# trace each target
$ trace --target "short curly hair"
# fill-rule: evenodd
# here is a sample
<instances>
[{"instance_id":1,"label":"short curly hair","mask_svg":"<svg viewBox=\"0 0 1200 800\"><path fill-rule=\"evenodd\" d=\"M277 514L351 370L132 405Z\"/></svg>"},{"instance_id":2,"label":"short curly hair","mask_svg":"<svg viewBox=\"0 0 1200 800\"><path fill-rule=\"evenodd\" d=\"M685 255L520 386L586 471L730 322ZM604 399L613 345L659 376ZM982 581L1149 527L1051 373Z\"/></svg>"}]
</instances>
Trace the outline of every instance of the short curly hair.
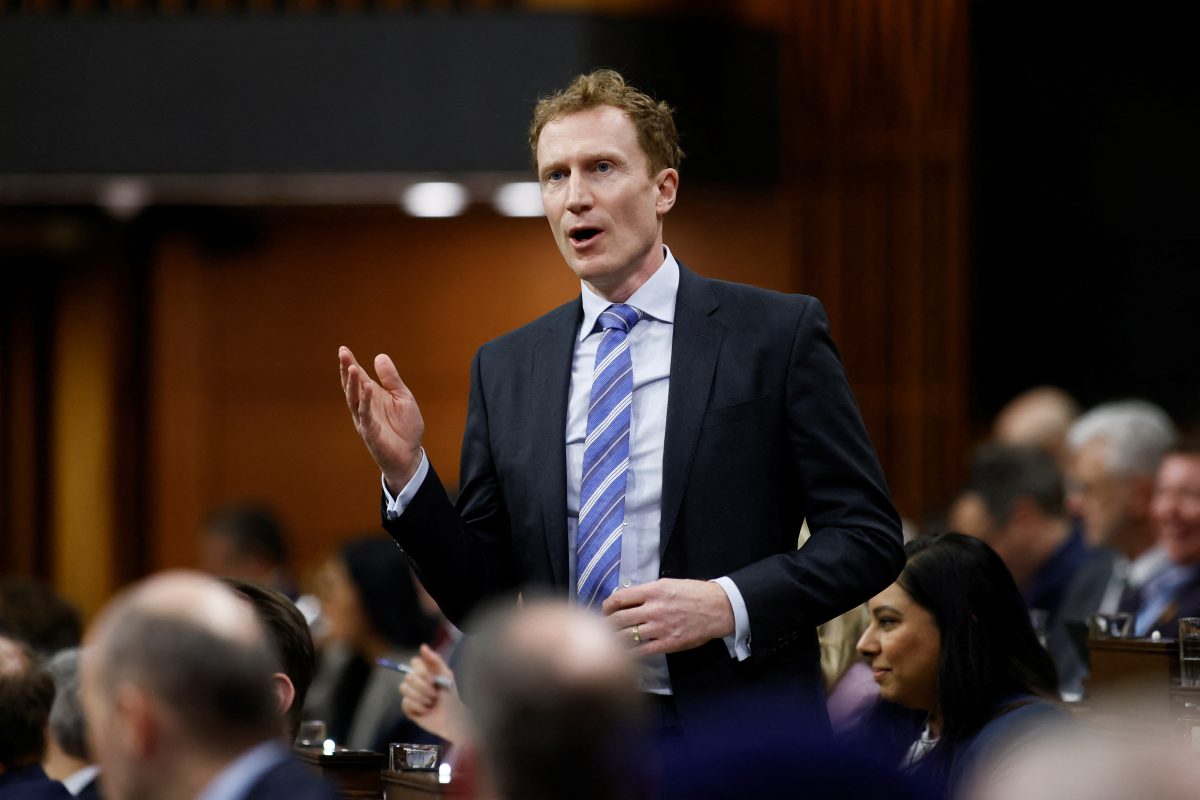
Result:
<instances>
[{"instance_id":1,"label":"short curly hair","mask_svg":"<svg viewBox=\"0 0 1200 800\"><path fill-rule=\"evenodd\" d=\"M546 124L561 117L601 106L612 106L624 112L635 126L639 145L647 156L651 176L665 168L678 169L684 156L671 107L628 84L618 72L610 69L598 69L586 74L577 76L566 88L539 100L535 108L529 131L529 143L534 167L537 168L537 148L540 136Z\"/></svg>"}]
</instances>

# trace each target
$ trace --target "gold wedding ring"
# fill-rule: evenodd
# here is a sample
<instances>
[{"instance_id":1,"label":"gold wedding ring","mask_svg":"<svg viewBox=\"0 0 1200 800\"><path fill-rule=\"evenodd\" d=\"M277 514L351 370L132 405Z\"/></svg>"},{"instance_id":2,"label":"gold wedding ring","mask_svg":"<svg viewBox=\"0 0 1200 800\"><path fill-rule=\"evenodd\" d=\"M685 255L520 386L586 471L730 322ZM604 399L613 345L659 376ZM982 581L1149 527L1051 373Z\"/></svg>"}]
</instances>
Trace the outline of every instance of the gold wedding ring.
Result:
<instances>
[{"instance_id":1,"label":"gold wedding ring","mask_svg":"<svg viewBox=\"0 0 1200 800\"><path fill-rule=\"evenodd\" d=\"M632 634L635 645L641 643L641 638L639 634L638 625L634 625L632 628Z\"/></svg>"}]
</instances>

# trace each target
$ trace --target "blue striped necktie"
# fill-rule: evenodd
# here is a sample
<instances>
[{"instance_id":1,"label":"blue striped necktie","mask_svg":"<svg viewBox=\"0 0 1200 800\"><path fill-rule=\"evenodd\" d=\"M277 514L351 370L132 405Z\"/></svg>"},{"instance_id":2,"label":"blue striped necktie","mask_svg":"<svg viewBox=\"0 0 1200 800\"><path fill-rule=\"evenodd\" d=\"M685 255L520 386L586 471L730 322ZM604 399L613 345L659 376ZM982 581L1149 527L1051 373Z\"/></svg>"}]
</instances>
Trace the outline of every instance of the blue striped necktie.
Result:
<instances>
[{"instance_id":1,"label":"blue striped necktie","mask_svg":"<svg viewBox=\"0 0 1200 800\"><path fill-rule=\"evenodd\" d=\"M577 594L579 605L585 608L602 603L618 584L622 531L624 526L633 380L632 363L627 335L640 318L640 312L632 306L617 304L608 307L596 320L604 332L596 356L587 422L577 534Z\"/></svg>"}]
</instances>

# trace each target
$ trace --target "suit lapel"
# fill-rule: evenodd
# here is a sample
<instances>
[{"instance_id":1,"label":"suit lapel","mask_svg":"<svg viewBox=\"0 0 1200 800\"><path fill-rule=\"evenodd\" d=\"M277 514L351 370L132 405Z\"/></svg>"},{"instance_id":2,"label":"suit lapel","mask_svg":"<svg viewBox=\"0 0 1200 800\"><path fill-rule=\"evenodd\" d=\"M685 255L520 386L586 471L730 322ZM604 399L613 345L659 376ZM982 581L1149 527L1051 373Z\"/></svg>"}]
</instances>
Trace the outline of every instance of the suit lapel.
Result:
<instances>
[{"instance_id":1,"label":"suit lapel","mask_svg":"<svg viewBox=\"0 0 1200 800\"><path fill-rule=\"evenodd\" d=\"M567 493L565 439L568 394L576 333L582 314L582 304L577 300L561 307L549 317L546 329L532 349L530 368L531 427L533 439L531 451L535 458L547 458L545 463L530 465L529 477L539 483L544 531L555 586L569 586L566 517L566 499Z\"/></svg>"},{"instance_id":2,"label":"suit lapel","mask_svg":"<svg viewBox=\"0 0 1200 800\"><path fill-rule=\"evenodd\" d=\"M669 393L663 462L663 480L660 533L660 556L665 552L675 526L703 417L706 409L725 326L711 316L718 306L717 299L709 283L681 265L673 335Z\"/></svg>"}]
</instances>

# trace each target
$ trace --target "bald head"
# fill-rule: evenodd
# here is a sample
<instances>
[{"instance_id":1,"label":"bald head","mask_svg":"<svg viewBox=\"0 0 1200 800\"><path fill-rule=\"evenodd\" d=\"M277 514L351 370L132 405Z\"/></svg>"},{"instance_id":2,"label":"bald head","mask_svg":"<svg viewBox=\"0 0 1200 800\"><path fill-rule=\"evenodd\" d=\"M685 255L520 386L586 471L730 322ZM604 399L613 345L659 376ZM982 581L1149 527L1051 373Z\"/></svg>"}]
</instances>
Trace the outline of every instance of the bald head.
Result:
<instances>
[{"instance_id":1,"label":"bald head","mask_svg":"<svg viewBox=\"0 0 1200 800\"><path fill-rule=\"evenodd\" d=\"M1018 395L1003 407L996 418L993 430L993 438L997 444L1009 446L1029 446L1041 448L1051 453L1061 462L1065 456L1067 431L1080 413L1079 405L1070 395L1060 388L1049 386L1041 386L1026 391Z\"/></svg>"},{"instance_id":2,"label":"bald head","mask_svg":"<svg viewBox=\"0 0 1200 800\"><path fill-rule=\"evenodd\" d=\"M633 685L632 665L628 656L617 644L612 629L599 617L559 603L537 602L510 616L502 632L514 654L539 663L559 676L563 682L583 684L593 683L598 685L627 683Z\"/></svg>"},{"instance_id":3,"label":"bald head","mask_svg":"<svg viewBox=\"0 0 1200 800\"><path fill-rule=\"evenodd\" d=\"M501 797L542 798L572 797L601 800L625 796L630 786L631 755L638 747L630 741L640 722L640 700L633 663L604 619L557 601L532 601L521 607L489 612L477 621L464 667L463 689L479 734L481 756Z\"/></svg>"},{"instance_id":4,"label":"bald head","mask_svg":"<svg viewBox=\"0 0 1200 800\"><path fill-rule=\"evenodd\" d=\"M266 639L252 608L219 581L194 573L174 572L152 578L117 597L102 613L88 635L83 678L84 703L94 742L106 719L121 710L119 700L132 696L146 698L145 707L152 710L155 723L172 734L164 739L181 743L181 748L209 754L232 753L277 734L279 723L271 680L274 664Z\"/></svg>"}]
</instances>

